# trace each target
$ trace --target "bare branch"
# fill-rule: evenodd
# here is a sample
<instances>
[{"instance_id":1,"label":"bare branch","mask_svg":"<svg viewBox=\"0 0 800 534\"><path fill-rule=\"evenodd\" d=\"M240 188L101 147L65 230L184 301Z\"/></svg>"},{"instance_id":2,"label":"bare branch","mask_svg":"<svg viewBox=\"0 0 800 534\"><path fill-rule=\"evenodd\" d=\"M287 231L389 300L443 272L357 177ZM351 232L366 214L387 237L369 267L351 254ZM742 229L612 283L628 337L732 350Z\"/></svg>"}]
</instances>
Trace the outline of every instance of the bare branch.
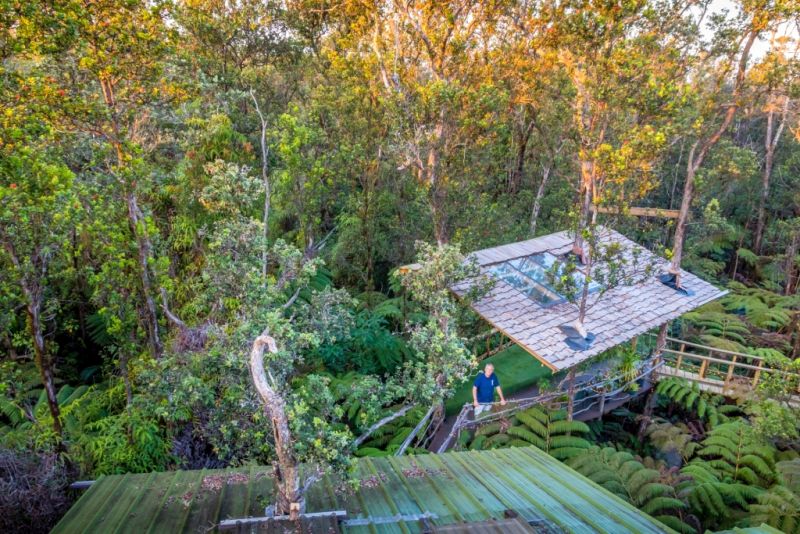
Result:
<instances>
[{"instance_id":1,"label":"bare branch","mask_svg":"<svg viewBox=\"0 0 800 534\"><path fill-rule=\"evenodd\" d=\"M354 445L357 447L363 443L377 430L383 426L403 416L416 405L413 404L405 406L396 412L379 420L371 426L360 436L354 441Z\"/></svg>"}]
</instances>

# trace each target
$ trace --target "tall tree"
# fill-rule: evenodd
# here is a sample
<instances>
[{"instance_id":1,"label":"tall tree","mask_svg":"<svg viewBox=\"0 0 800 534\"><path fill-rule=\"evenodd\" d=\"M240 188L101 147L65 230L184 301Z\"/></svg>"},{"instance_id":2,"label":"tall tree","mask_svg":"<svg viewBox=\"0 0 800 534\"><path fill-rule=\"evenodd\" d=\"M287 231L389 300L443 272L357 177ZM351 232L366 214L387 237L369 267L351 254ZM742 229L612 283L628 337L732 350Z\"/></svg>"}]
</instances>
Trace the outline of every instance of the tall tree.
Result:
<instances>
[{"instance_id":1,"label":"tall tree","mask_svg":"<svg viewBox=\"0 0 800 534\"><path fill-rule=\"evenodd\" d=\"M780 0L765 0L756 3L744 2L739 6L741 11L736 18L733 30L723 21L718 35L723 53L718 58L711 53L696 64L693 82L697 105L697 114L690 123L690 134L694 139L686 159L686 174L679 215L676 225L672 253L671 272L675 275L676 285L680 287L680 268L693 196L696 176L710 152L730 126L737 111L742 106L742 100L747 84L747 78L753 46L762 35L798 13L797 3ZM729 92L725 91L727 83L730 87Z\"/></svg>"},{"instance_id":2,"label":"tall tree","mask_svg":"<svg viewBox=\"0 0 800 534\"><path fill-rule=\"evenodd\" d=\"M53 83L63 96L59 111L61 115L60 127L84 136L97 139L104 145L98 152L104 164L104 169L116 185L110 190L120 201L120 219L126 219L134 245L140 300L140 318L152 355L157 357L162 350L156 301L157 296L154 242L155 227L142 204L142 197L153 193L154 185L141 148L155 140L151 124L158 111L158 104L180 97L182 91L164 75L164 58L170 43L170 34L164 21L164 4L140 1L120 2L104 0L87 4L84 9L73 10L70 2L57 3L55 10L63 16L54 24L46 17L37 19L40 23L36 28L40 42L45 42L64 26L70 27L62 47L52 58Z\"/></svg>"},{"instance_id":3,"label":"tall tree","mask_svg":"<svg viewBox=\"0 0 800 534\"><path fill-rule=\"evenodd\" d=\"M371 13L370 28L361 35L364 45L370 47L375 59L376 75L383 85L385 96L395 113L395 129L399 142L395 144L400 169L410 169L425 192L430 211L434 237L439 244L445 244L453 231L448 220L448 196L456 186L458 178L451 159L475 141L464 135L464 120L470 109L465 107L484 81L481 69L504 8L503 3L488 3L471 0L441 2L425 0L409 2L393 1L377 3Z\"/></svg>"},{"instance_id":4,"label":"tall tree","mask_svg":"<svg viewBox=\"0 0 800 534\"><path fill-rule=\"evenodd\" d=\"M793 114L794 101L797 97L800 72L798 52L800 45L800 40L793 44L789 38L779 39L773 37L771 50L753 69L751 77L755 86L763 87L764 93L763 111L766 116L764 143L764 159L762 173L761 193L759 199L757 217L753 240L753 250L760 255L763 250L763 240L766 223L766 210L769 197L776 152L785 129Z\"/></svg>"},{"instance_id":5,"label":"tall tree","mask_svg":"<svg viewBox=\"0 0 800 534\"><path fill-rule=\"evenodd\" d=\"M73 174L64 164L47 153L47 149L36 145L34 138L28 138L28 144L9 149L7 145L0 153L0 247L0 263L10 282L17 285L26 311L34 361L44 387L45 396L52 420L52 427L60 443L62 436L61 414L56 394L56 347L52 340L54 310L56 306L54 285L65 268L64 248L68 246L75 221L74 213L79 205L73 187Z\"/></svg>"}]
</instances>

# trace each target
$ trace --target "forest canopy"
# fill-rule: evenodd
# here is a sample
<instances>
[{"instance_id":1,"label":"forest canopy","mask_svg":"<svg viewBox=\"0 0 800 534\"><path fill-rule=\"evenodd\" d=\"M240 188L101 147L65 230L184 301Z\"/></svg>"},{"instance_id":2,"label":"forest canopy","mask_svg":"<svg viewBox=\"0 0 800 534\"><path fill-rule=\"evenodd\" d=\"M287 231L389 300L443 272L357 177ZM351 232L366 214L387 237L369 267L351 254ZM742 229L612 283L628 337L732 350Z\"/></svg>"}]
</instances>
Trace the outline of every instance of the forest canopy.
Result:
<instances>
[{"instance_id":1,"label":"forest canopy","mask_svg":"<svg viewBox=\"0 0 800 534\"><path fill-rule=\"evenodd\" d=\"M448 291L455 282L477 274L468 252L566 229L574 236L574 258L591 277L593 261L620 253L598 246L596 229L605 224L672 261L672 283L680 288L680 267L731 291L729 297L686 316L674 329L709 346L768 356L796 373L800 349L800 7L796 0L452 0L31 0L0 0L0 471L4 527L47 530L69 505L68 481L106 474L267 464L314 466L277 505L288 512L319 475L350 470L355 456L396 452L423 417L445 418L445 402L476 369L476 342L488 328ZM797 484L779 483L776 456L798 448L798 413L783 400L787 385L766 382L761 401L739 419L706 426L677 432L700 448L685 476L709 485L668 492L672 508L693 507L694 520L669 512L691 527L713 528L755 513L768 517L776 500L800 504ZM724 468L702 472L702 458L714 458L713 438L746 435L749 424L770 447L750 480L728 479ZM607 432L575 467L628 461L620 438L611 446ZM589 282L569 288L582 322ZM737 513L698 499L713 487ZM662 402L659 425L681 417L680 409ZM35 490L20 491L7 477L20 472ZM638 435L641 444L675 429ZM413 263L420 268L402 276L396 267ZM548 424L562 417L530 412ZM630 445L641 456L654 450ZM641 217L649 208L667 211Z\"/></svg>"}]
</instances>

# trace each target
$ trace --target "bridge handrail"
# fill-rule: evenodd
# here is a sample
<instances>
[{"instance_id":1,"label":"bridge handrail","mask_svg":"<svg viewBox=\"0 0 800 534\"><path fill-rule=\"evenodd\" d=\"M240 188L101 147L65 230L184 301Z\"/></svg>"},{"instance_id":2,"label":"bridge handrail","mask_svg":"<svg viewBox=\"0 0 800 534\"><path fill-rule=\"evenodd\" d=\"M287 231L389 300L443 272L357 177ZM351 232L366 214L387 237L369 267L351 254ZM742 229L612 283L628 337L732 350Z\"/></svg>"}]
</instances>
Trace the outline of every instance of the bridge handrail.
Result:
<instances>
[{"instance_id":1,"label":"bridge handrail","mask_svg":"<svg viewBox=\"0 0 800 534\"><path fill-rule=\"evenodd\" d=\"M800 374L770 367L758 366L740 362L715 358L711 356L668 349L663 349L661 353L666 353L710 362L730 366L751 370L766 372L776 372L787 376L791 376L800 378Z\"/></svg>"},{"instance_id":2,"label":"bridge handrail","mask_svg":"<svg viewBox=\"0 0 800 534\"><path fill-rule=\"evenodd\" d=\"M686 341L677 338L667 337L666 340L680 345L693 347L716 353L731 355L739 357L744 357L755 360L766 361L764 357L751 354L728 350ZM663 349L666 350L674 350L672 349Z\"/></svg>"}]
</instances>

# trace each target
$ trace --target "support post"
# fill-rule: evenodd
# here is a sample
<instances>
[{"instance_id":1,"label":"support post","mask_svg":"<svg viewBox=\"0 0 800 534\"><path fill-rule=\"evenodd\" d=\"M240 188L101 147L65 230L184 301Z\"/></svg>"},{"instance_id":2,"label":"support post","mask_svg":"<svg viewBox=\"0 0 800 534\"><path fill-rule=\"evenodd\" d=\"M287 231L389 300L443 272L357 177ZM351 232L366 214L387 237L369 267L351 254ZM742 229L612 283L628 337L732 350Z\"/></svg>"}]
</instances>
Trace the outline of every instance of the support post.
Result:
<instances>
[{"instance_id":1,"label":"support post","mask_svg":"<svg viewBox=\"0 0 800 534\"><path fill-rule=\"evenodd\" d=\"M708 365L708 360L704 359L703 358L699 372L699 378L702 379L706 376L705 375Z\"/></svg>"},{"instance_id":2,"label":"support post","mask_svg":"<svg viewBox=\"0 0 800 534\"><path fill-rule=\"evenodd\" d=\"M752 388L755 389L757 386L760 379L761 370L763 367L764 360L759 360L758 369L755 371L753 380L752 384Z\"/></svg>"},{"instance_id":3,"label":"support post","mask_svg":"<svg viewBox=\"0 0 800 534\"><path fill-rule=\"evenodd\" d=\"M567 417L568 422L573 420L574 405L575 389L575 369L574 367L569 370L568 376L568 394Z\"/></svg>"},{"instance_id":4,"label":"support post","mask_svg":"<svg viewBox=\"0 0 800 534\"><path fill-rule=\"evenodd\" d=\"M605 401L606 397L605 392L602 392L600 397L599 412L599 417L602 421L604 414Z\"/></svg>"},{"instance_id":5,"label":"support post","mask_svg":"<svg viewBox=\"0 0 800 534\"><path fill-rule=\"evenodd\" d=\"M733 375L735 364L737 360L737 356L733 355L731 362L729 365L728 370L724 384L724 389L728 388Z\"/></svg>"}]
</instances>

